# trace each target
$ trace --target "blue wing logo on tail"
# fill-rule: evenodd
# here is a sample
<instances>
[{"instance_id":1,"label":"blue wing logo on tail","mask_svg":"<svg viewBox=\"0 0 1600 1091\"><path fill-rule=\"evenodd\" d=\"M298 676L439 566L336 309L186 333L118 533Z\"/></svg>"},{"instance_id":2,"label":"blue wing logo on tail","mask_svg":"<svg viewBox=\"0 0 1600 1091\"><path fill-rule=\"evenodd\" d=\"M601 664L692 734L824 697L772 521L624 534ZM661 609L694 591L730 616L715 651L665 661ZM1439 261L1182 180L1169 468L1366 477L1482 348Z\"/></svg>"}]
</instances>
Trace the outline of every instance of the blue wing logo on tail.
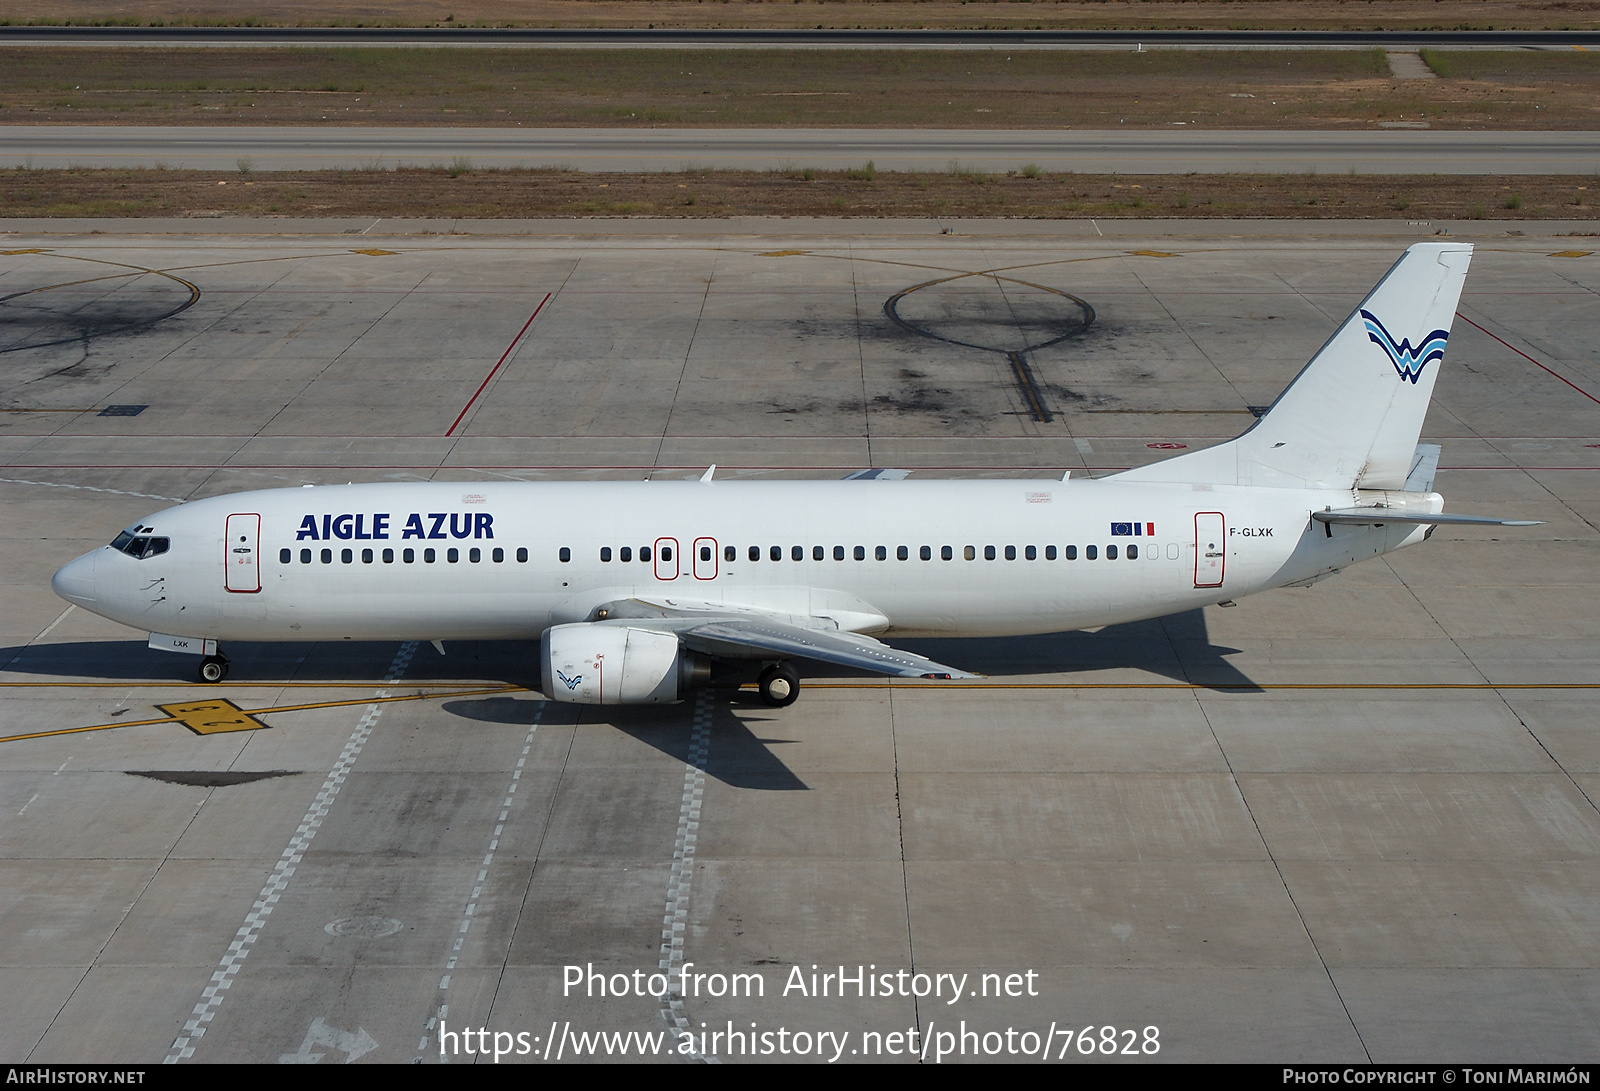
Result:
<instances>
[{"instance_id":1,"label":"blue wing logo on tail","mask_svg":"<svg viewBox=\"0 0 1600 1091\"><path fill-rule=\"evenodd\" d=\"M1428 362L1442 358L1448 337L1448 330L1437 329L1428 334L1414 347L1404 338L1397 342L1376 316L1363 308L1360 312L1371 340L1385 351L1402 380L1415 384Z\"/></svg>"},{"instance_id":2,"label":"blue wing logo on tail","mask_svg":"<svg viewBox=\"0 0 1600 1091\"><path fill-rule=\"evenodd\" d=\"M575 690L578 685L582 683L582 674L569 678L560 670L556 670L555 673L558 679L570 690Z\"/></svg>"}]
</instances>

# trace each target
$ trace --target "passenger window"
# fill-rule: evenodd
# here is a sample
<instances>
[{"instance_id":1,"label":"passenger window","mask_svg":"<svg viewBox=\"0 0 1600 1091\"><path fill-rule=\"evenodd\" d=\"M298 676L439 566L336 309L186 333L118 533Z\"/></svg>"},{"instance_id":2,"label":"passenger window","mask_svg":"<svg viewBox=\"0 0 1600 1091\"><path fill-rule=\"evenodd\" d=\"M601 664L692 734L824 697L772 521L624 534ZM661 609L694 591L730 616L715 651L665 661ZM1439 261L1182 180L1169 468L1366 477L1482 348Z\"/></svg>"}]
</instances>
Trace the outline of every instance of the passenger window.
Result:
<instances>
[{"instance_id":1,"label":"passenger window","mask_svg":"<svg viewBox=\"0 0 1600 1091\"><path fill-rule=\"evenodd\" d=\"M791 556L793 561L801 561L804 557L804 550L802 546L796 545L791 548Z\"/></svg>"},{"instance_id":2,"label":"passenger window","mask_svg":"<svg viewBox=\"0 0 1600 1091\"><path fill-rule=\"evenodd\" d=\"M769 548L769 558L773 561L781 561L783 556L782 549L780 546L774 545Z\"/></svg>"},{"instance_id":3,"label":"passenger window","mask_svg":"<svg viewBox=\"0 0 1600 1091\"><path fill-rule=\"evenodd\" d=\"M921 560L926 561L931 560L932 554L931 547L925 545L919 548L919 555Z\"/></svg>"},{"instance_id":4,"label":"passenger window","mask_svg":"<svg viewBox=\"0 0 1600 1091\"><path fill-rule=\"evenodd\" d=\"M1129 544L1127 547L1127 558L1131 560L1139 558L1139 548L1137 544Z\"/></svg>"},{"instance_id":5,"label":"passenger window","mask_svg":"<svg viewBox=\"0 0 1600 1091\"><path fill-rule=\"evenodd\" d=\"M609 563L612 559L612 551L611 547L601 547L599 556L602 563Z\"/></svg>"},{"instance_id":6,"label":"passenger window","mask_svg":"<svg viewBox=\"0 0 1600 1091\"><path fill-rule=\"evenodd\" d=\"M1037 559L1037 551L1035 546L1029 544L1025 549L1024 553L1025 559L1031 561Z\"/></svg>"},{"instance_id":7,"label":"passenger window","mask_svg":"<svg viewBox=\"0 0 1600 1091\"><path fill-rule=\"evenodd\" d=\"M953 559L953 547L946 545L941 547L940 555L942 560L949 561Z\"/></svg>"},{"instance_id":8,"label":"passenger window","mask_svg":"<svg viewBox=\"0 0 1600 1091\"><path fill-rule=\"evenodd\" d=\"M753 562L761 560L761 550L759 546L751 545L748 549L748 559Z\"/></svg>"},{"instance_id":9,"label":"passenger window","mask_svg":"<svg viewBox=\"0 0 1600 1091\"><path fill-rule=\"evenodd\" d=\"M984 547L984 558L991 561L996 559L996 547L989 545Z\"/></svg>"},{"instance_id":10,"label":"passenger window","mask_svg":"<svg viewBox=\"0 0 1600 1091\"><path fill-rule=\"evenodd\" d=\"M469 563L481 563L481 549L477 547L472 547L469 551Z\"/></svg>"},{"instance_id":11,"label":"passenger window","mask_svg":"<svg viewBox=\"0 0 1600 1091\"><path fill-rule=\"evenodd\" d=\"M328 548L323 548L320 552L320 557L321 563L326 564L332 563L333 557L332 550Z\"/></svg>"},{"instance_id":12,"label":"passenger window","mask_svg":"<svg viewBox=\"0 0 1600 1091\"><path fill-rule=\"evenodd\" d=\"M459 549L455 547L450 547L446 553L446 558L448 563L454 564L459 562Z\"/></svg>"},{"instance_id":13,"label":"passenger window","mask_svg":"<svg viewBox=\"0 0 1600 1091\"><path fill-rule=\"evenodd\" d=\"M300 551L300 562L303 564L310 564L312 561L312 551L308 548L302 548Z\"/></svg>"},{"instance_id":14,"label":"passenger window","mask_svg":"<svg viewBox=\"0 0 1600 1091\"><path fill-rule=\"evenodd\" d=\"M1168 543L1166 548L1167 558L1173 560L1178 559L1180 554L1179 546L1175 543Z\"/></svg>"},{"instance_id":15,"label":"passenger window","mask_svg":"<svg viewBox=\"0 0 1600 1091\"><path fill-rule=\"evenodd\" d=\"M382 552L382 559L384 564L393 564L395 557L394 550L391 548L385 548Z\"/></svg>"},{"instance_id":16,"label":"passenger window","mask_svg":"<svg viewBox=\"0 0 1600 1091\"><path fill-rule=\"evenodd\" d=\"M736 561L737 555L737 548L730 545L724 547L724 560L728 562Z\"/></svg>"},{"instance_id":17,"label":"passenger window","mask_svg":"<svg viewBox=\"0 0 1600 1091\"><path fill-rule=\"evenodd\" d=\"M1045 559L1054 561L1053 560L1057 559L1057 550L1055 545L1047 545L1045 548Z\"/></svg>"},{"instance_id":18,"label":"passenger window","mask_svg":"<svg viewBox=\"0 0 1600 1091\"><path fill-rule=\"evenodd\" d=\"M282 548L279 553L280 559L280 563L285 564L291 563L292 557L292 550L289 548Z\"/></svg>"},{"instance_id":19,"label":"passenger window","mask_svg":"<svg viewBox=\"0 0 1600 1091\"><path fill-rule=\"evenodd\" d=\"M430 547L424 549L423 554L424 563L431 564L435 563L436 559L436 552L434 548Z\"/></svg>"},{"instance_id":20,"label":"passenger window","mask_svg":"<svg viewBox=\"0 0 1600 1091\"><path fill-rule=\"evenodd\" d=\"M883 561L887 559L887 548L881 545L876 547L875 548L875 558L879 561Z\"/></svg>"},{"instance_id":21,"label":"passenger window","mask_svg":"<svg viewBox=\"0 0 1600 1091\"><path fill-rule=\"evenodd\" d=\"M1094 545L1089 545L1085 547L1084 554L1086 560L1093 560L1097 559L1097 547Z\"/></svg>"},{"instance_id":22,"label":"passenger window","mask_svg":"<svg viewBox=\"0 0 1600 1091\"><path fill-rule=\"evenodd\" d=\"M1006 560L1011 561L1015 560L1017 555L1015 546L1011 545L1007 545L1004 549L1004 556Z\"/></svg>"},{"instance_id":23,"label":"passenger window","mask_svg":"<svg viewBox=\"0 0 1600 1091\"><path fill-rule=\"evenodd\" d=\"M897 547L896 552L897 559L903 561L907 560L909 556L909 551L907 546L902 545Z\"/></svg>"},{"instance_id":24,"label":"passenger window","mask_svg":"<svg viewBox=\"0 0 1600 1091\"><path fill-rule=\"evenodd\" d=\"M646 563L651 562L651 547L645 546L639 548L639 561Z\"/></svg>"},{"instance_id":25,"label":"passenger window","mask_svg":"<svg viewBox=\"0 0 1600 1091\"><path fill-rule=\"evenodd\" d=\"M664 546L660 548L661 561L671 561L673 557L672 547L668 546ZM563 549L563 553L567 552ZM563 556L563 560L567 559Z\"/></svg>"},{"instance_id":26,"label":"passenger window","mask_svg":"<svg viewBox=\"0 0 1600 1091\"><path fill-rule=\"evenodd\" d=\"M709 562L712 558L712 552L710 546L700 546L700 560L704 562Z\"/></svg>"},{"instance_id":27,"label":"passenger window","mask_svg":"<svg viewBox=\"0 0 1600 1091\"><path fill-rule=\"evenodd\" d=\"M503 563L504 559L504 550L500 546L493 549L491 556L494 563Z\"/></svg>"},{"instance_id":28,"label":"passenger window","mask_svg":"<svg viewBox=\"0 0 1600 1091\"><path fill-rule=\"evenodd\" d=\"M406 564L412 564L415 560L415 551L411 548L405 548L402 553L402 561Z\"/></svg>"},{"instance_id":29,"label":"passenger window","mask_svg":"<svg viewBox=\"0 0 1600 1091\"><path fill-rule=\"evenodd\" d=\"M526 547L518 547L516 554L516 560L520 563L525 563L528 561L529 557L528 551Z\"/></svg>"},{"instance_id":30,"label":"passenger window","mask_svg":"<svg viewBox=\"0 0 1600 1091\"><path fill-rule=\"evenodd\" d=\"M619 558L621 562L632 562L632 551L631 547L624 546L619 548ZM520 555L519 550L519 560L523 559Z\"/></svg>"},{"instance_id":31,"label":"passenger window","mask_svg":"<svg viewBox=\"0 0 1600 1091\"><path fill-rule=\"evenodd\" d=\"M558 552L558 558L563 563L568 563L571 559L571 551L569 547L561 547ZM452 553L456 552L452 549ZM454 556L450 559L454 560Z\"/></svg>"},{"instance_id":32,"label":"passenger window","mask_svg":"<svg viewBox=\"0 0 1600 1091\"><path fill-rule=\"evenodd\" d=\"M866 557L866 551L864 546L857 545L859 546L854 547L853 556L856 561L864 561Z\"/></svg>"},{"instance_id":33,"label":"passenger window","mask_svg":"<svg viewBox=\"0 0 1600 1091\"><path fill-rule=\"evenodd\" d=\"M353 563L354 557L353 550L349 548L345 548L341 550L340 559L342 564L349 564Z\"/></svg>"},{"instance_id":34,"label":"passenger window","mask_svg":"<svg viewBox=\"0 0 1600 1091\"><path fill-rule=\"evenodd\" d=\"M1118 546L1114 545L1108 545L1106 549L1106 558L1110 560L1118 559Z\"/></svg>"},{"instance_id":35,"label":"passenger window","mask_svg":"<svg viewBox=\"0 0 1600 1091\"><path fill-rule=\"evenodd\" d=\"M841 545L837 545L833 547L833 558L836 562L845 560L846 554L845 548Z\"/></svg>"},{"instance_id":36,"label":"passenger window","mask_svg":"<svg viewBox=\"0 0 1600 1091\"><path fill-rule=\"evenodd\" d=\"M971 545L964 546L963 555L965 560L971 561L976 559L976 548Z\"/></svg>"},{"instance_id":37,"label":"passenger window","mask_svg":"<svg viewBox=\"0 0 1600 1091\"><path fill-rule=\"evenodd\" d=\"M818 545L813 547L812 554L813 561L822 561L825 557L825 552L824 547Z\"/></svg>"},{"instance_id":38,"label":"passenger window","mask_svg":"<svg viewBox=\"0 0 1600 1091\"><path fill-rule=\"evenodd\" d=\"M1074 545L1068 545L1064 547L1064 556L1068 561L1076 560L1078 556L1078 548Z\"/></svg>"},{"instance_id":39,"label":"passenger window","mask_svg":"<svg viewBox=\"0 0 1600 1091\"><path fill-rule=\"evenodd\" d=\"M374 557L374 551L370 548L364 548L362 551L362 563L367 564L373 563Z\"/></svg>"}]
</instances>

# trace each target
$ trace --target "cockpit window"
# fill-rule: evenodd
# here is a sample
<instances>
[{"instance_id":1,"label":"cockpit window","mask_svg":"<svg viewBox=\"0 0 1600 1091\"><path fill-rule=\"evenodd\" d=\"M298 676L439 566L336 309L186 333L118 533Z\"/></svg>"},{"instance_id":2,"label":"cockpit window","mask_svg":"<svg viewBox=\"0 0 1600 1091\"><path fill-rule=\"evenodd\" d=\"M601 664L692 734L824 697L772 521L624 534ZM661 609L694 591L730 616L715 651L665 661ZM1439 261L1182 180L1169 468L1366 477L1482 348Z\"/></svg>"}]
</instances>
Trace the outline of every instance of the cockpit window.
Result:
<instances>
[{"instance_id":1,"label":"cockpit window","mask_svg":"<svg viewBox=\"0 0 1600 1091\"><path fill-rule=\"evenodd\" d=\"M166 537L135 536L133 533L124 531L111 543L111 547L136 559L147 559L167 552L170 547L170 539Z\"/></svg>"}]
</instances>

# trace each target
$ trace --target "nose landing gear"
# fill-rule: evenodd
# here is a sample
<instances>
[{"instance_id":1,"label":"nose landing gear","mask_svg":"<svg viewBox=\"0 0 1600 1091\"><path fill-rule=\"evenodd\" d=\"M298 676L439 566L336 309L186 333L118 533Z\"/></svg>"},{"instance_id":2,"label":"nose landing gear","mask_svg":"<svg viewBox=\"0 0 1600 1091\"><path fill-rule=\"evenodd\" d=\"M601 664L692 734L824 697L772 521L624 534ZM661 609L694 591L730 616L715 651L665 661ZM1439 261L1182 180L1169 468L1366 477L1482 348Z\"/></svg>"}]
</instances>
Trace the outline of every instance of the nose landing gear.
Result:
<instances>
[{"instance_id":1,"label":"nose landing gear","mask_svg":"<svg viewBox=\"0 0 1600 1091\"><path fill-rule=\"evenodd\" d=\"M224 679L228 675L229 659L220 654L206 656L201 661L198 672L200 680L207 683L216 683Z\"/></svg>"},{"instance_id":2,"label":"nose landing gear","mask_svg":"<svg viewBox=\"0 0 1600 1091\"><path fill-rule=\"evenodd\" d=\"M799 677L796 671L786 663L780 662L771 665L764 669L758 678L758 691L761 702L772 707L785 707L793 703L797 699L800 689Z\"/></svg>"}]
</instances>

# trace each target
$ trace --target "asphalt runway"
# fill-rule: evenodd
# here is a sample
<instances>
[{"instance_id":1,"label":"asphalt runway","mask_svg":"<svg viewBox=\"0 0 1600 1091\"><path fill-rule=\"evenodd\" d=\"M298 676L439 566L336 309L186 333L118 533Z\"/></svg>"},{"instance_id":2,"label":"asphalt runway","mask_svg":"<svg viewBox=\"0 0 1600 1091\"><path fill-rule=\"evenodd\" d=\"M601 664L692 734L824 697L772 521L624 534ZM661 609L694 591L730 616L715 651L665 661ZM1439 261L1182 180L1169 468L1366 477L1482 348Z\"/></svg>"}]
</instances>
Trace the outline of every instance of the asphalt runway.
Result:
<instances>
[{"instance_id":1,"label":"asphalt runway","mask_svg":"<svg viewBox=\"0 0 1600 1091\"><path fill-rule=\"evenodd\" d=\"M1587 239L1483 232L1423 438L1444 445L1438 486L1454 510L1544 520L1531 528L1440 528L1429 541L1322 582L1150 622L1026 639L917 642L917 650L986 676L975 683L896 682L811 668L798 704L777 712L728 687L667 709L575 709L530 692L532 648L486 644L234 644L226 683L199 685L192 659L150 651L139 633L64 606L47 586L55 568L172 501L269 486L349 481L651 478L836 476L871 465L939 476L1097 476L1240 432L1415 237L1287 223L1251 238L1225 224L1157 224L1112 240L991 221L954 236L854 220L695 225L690 235L570 222L538 235L254 235L147 225L141 234L10 233L0 245L0 493L6 513L0 595L0 1055L13 1062L440 1062L441 1028L508 1034L510 1060L575 1062L607 1048L593 1033L660 1034L674 1026L779 1033L800 1058L910 1060L908 1030L930 1051L1050 1044L1052 1060L1590 1062L1600 1048L1600 557L1600 255ZM1037 420L1006 361L1019 280L1035 286L1028 322L1075 332L1028 358L1052 419ZM704 977L676 1009L630 991L676 949ZM892 996L837 995L839 969L889 976ZM893 296L903 318L967 343L924 337L884 315ZM587 996L590 968L630 995Z\"/></svg>"},{"instance_id":2,"label":"asphalt runway","mask_svg":"<svg viewBox=\"0 0 1600 1091\"><path fill-rule=\"evenodd\" d=\"M691 168L770 170L802 168L842 169L873 161L879 170L944 171L956 166L983 171L1017 170L1030 163L1050 172L1158 174L1259 172L1292 173L1555 175L1600 173L1600 131L1537 132L1386 130L1356 132L1144 130L1029 130L417 128L334 126L0 126L0 167L124 167L235 170L244 162L251 170L384 169L405 166L446 166L465 157L475 168L556 167L589 171L673 171Z\"/></svg>"}]
</instances>

